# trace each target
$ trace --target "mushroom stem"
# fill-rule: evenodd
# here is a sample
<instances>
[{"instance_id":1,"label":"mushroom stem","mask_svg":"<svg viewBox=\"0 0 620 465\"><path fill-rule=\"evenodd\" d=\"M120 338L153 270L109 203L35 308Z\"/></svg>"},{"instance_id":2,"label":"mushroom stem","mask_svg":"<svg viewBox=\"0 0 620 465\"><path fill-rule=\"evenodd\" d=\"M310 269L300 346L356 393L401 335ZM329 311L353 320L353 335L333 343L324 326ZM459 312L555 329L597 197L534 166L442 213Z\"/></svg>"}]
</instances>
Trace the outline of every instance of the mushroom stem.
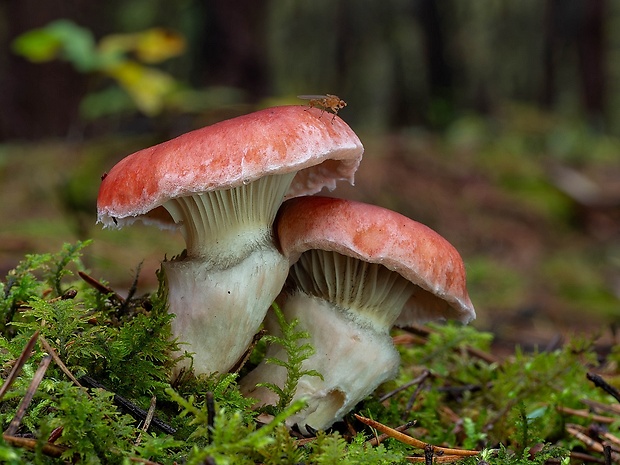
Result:
<instances>
[{"instance_id":1,"label":"mushroom stem","mask_svg":"<svg viewBox=\"0 0 620 465\"><path fill-rule=\"evenodd\" d=\"M169 311L176 315L172 322L172 332L183 344L180 349L193 353L193 368L196 373L227 372L245 352L262 321L268 308L279 292L288 272L288 263L275 248L262 247L248 255L241 263L229 268L215 269L206 262L196 259L162 262L167 282ZM179 370L185 365L179 364L175 369Z\"/></svg>"},{"instance_id":2,"label":"mushroom stem","mask_svg":"<svg viewBox=\"0 0 620 465\"><path fill-rule=\"evenodd\" d=\"M169 311L176 315L172 322L172 334L183 344L180 348L194 354L194 369L196 373L227 372L243 354L260 325L270 305L280 291L288 273L288 261L277 249L273 240L271 229L278 208L295 174L264 177L251 183L223 191L215 191L170 200L164 205L176 223L180 224L187 246L187 253L162 264L168 287Z\"/></svg>"},{"instance_id":3,"label":"mushroom stem","mask_svg":"<svg viewBox=\"0 0 620 465\"><path fill-rule=\"evenodd\" d=\"M370 264L332 252L311 250L304 253L291 269L288 284L293 288L282 305L282 311L288 320L298 319L298 329L310 333L310 343L316 352L303 363L302 370L315 370L323 375L323 380L315 376L302 376L292 400L304 398L309 405L286 421L290 427L296 423L302 432L307 432L306 425L316 430L324 429L341 418L382 383L395 376L401 359L393 345L389 329L407 300L417 288L399 275L378 264ZM258 405L277 404L277 395L264 387L255 385L267 382L283 387L287 376L285 368L263 362L240 382L242 392L258 400ZM286 360L286 352L279 345L270 345L266 357ZM276 320L269 312L264 323L270 333L279 333Z\"/></svg>"},{"instance_id":4,"label":"mushroom stem","mask_svg":"<svg viewBox=\"0 0 620 465\"><path fill-rule=\"evenodd\" d=\"M380 384L396 375L400 359L387 332L378 332L355 323L337 306L330 302L301 292L288 297L282 309L288 319L298 319L298 329L310 332L310 342L316 353L303 362L302 370L315 370L323 375L323 379L316 376L303 376L299 381L293 400L306 399L307 407L286 420L287 426L291 427L296 424L302 433L309 434L308 425L315 430L323 430L342 417ZM257 387L257 383L272 383L283 388L287 377L286 368L262 362L259 366L243 378L240 383L241 391L246 395L258 400L257 406L277 404L278 398L274 392L262 386ZM285 350L280 345L270 345L266 357L288 360ZM269 311L265 323L266 329L271 333L278 334L277 323Z\"/></svg>"}]
</instances>

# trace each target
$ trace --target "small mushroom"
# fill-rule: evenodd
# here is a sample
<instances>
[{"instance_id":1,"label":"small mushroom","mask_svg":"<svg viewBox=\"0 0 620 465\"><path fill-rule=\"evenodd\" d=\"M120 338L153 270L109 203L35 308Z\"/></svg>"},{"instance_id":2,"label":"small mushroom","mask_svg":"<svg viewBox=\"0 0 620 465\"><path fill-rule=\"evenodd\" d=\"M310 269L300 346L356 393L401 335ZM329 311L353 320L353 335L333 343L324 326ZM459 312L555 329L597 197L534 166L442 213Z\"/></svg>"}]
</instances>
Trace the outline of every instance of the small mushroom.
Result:
<instances>
[{"instance_id":1,"label":"small mushroom","mask_svg":"<svg viewBox=\"0 0 620 465\"><path fill-rule=\"evenodd\" d=\"M464 264L457 250L433 230L400 214L380 207L347 200L322 197L302 197L284 202L276 221L277 236L282 250L292 265L280 302L285 318L298 320L298 330L308 331L315 353L303 362L302 370L317 370L324 378L304 375L300 380L293 399L306 398L308 407L287 420L289 426L296 424L302 432L325 429L341 418L380 384L396 375L401 360L388 333L394 324L402 326L435 320L454 319L467 323L476 316L466 289ZM283 388L287 377L286 369L263 361L240 381L242 392L258 400L258 405L276 405L278 398L277 394L258 383L271 383ZM286 361L287 357L283 347L273 344L268 347L267 356ZM278 334L278 325L270 312L266 319L266 330Z\"/></svg>"},{"instance_id":2,"label":"small mushroom","mask_svg":"<svg viewBox=\"0 0 620 465\"><path fill-rule=\"evenodd\" d=\"M120 227L138 220L165 228L180 228L186 243L186 252L162 264L168 288L169 311L177 315L172 322L172 333L193 356L193 367L196 373L227 372L243 354L261 323L269 306L280 291L288 273L288 260L278 251L273 240L272 226L275 215L283 199L320 191L323 187L334 188L337 180L352 181L363 152L362 144L350 127L339 118L332 122L320 116L320 110L308 110L300 105L265 109L184 134L174 139L129 155L113 167L102 181L98 198L98 221L109 227Z\"/></svg>"}]
</instances>

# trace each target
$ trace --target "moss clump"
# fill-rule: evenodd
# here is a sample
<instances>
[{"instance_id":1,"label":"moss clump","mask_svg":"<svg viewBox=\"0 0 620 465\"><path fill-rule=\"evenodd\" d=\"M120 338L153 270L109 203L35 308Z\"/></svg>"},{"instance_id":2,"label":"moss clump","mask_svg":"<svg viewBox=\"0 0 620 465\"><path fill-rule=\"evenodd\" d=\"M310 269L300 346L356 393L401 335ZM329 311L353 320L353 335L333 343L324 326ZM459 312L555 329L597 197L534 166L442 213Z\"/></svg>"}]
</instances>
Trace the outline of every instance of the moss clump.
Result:
<instances>
[{"instance_id":1,"label":"moss clump","mask_svg":"<svg viewBox=\"0 0 620 465\"><path fill-rule=\"evenodd\" d=\"M171 384L170 377L175 361L168 355L178 348L170 338L170 322L163 285L150 296L121 298L104 283L89 279L80 258L88 242L64 246L58 254L29 255L0 282L0 375L14 380L0 401L0 421L5 432L12 420L15 426L0 443L1 463L126 463L137 460L148 463L227 464L381 464L408 463L406 457L425 452L390 437L377 446L368 442L376 435L351 415L329 432L319 432L314 439L300 439L283 426L285 418L304 407L302 402L288 403L303 370L302 363L312 352L294 323L280 318L281 336L271 340L287 346L289 382L280 393L282 403L270 413L276 418L265 426L252 408L253 400L242 397L237 387L237 373L195 377L187 375ZM617 376L618 350L604 360L597 356L592 341L574 340L554 351L516 354L499 360L490 354L492 336L469 327L449 325L402 332L396 339L404 363L397 379L381 386L377 393L358 405L357 412L389 426L411 422L406 432L430 444L483 450L479 457L464 459L463 463L517 464L544 463L553 457L567 463L568 452L580 442L566 428L568 422L583 428L593 426L593 418L569 416L569 409L584 411L584 398L604 405L610 402L609 395L593 386L585 376L591 370L608 377ZM48 358L44 344L35 344L31 350L23 351L34 333L49 344L67 370L85 385L104 385L106 389L80 387L70 380L59 363L51 363L36 388L32 382L40 362ZM154 404L155 416L148 431L143 431L144 413ZM23 416L15 416L26 395L33 395ZM19 359L27 359L18 378L10 374ZM606 426L608 432L617 433L618 420ZM259 349L249 360L260 361Z\"/></svg>"}]
</instances>

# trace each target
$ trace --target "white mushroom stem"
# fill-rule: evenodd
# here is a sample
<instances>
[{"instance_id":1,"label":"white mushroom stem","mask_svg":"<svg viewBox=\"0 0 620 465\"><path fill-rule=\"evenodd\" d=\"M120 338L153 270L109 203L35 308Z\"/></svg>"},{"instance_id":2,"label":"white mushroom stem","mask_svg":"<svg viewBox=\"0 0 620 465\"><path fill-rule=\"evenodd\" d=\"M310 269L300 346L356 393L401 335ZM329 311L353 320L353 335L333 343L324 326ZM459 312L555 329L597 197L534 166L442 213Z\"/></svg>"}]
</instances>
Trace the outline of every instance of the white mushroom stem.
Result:
<instances>
[{"instance_id":1,"label":"white mushroom stem","mask_svg":"<svg viewBox=\"0 0 620 465\"><path fill-rule=\"evenodd\" d=\"M193 370L197 373L227 372L244 353L261 323L269 306L280 291L288 273L288 262L274 244L271 227L279 206L293 178L293 174L269 176L238 187L170 200L164 206L180 226L187 245L187 253L162 264L168 287L169 311L176 315L172 322L172 334L183 344L180 349L194 354Z\"/></svg>"},{"instance_id":2,"label":"white mushroom stem","mask_svg":"<svg viewBox=\"0 0 620 465\"><path fill-rule=\"evenodd\" d=\"M318 430L325 429L341 418L382 383L395 376L401 359L392 343L389 330L406 301L417 288L399 275L378 264L370 264L335 253L313 250L304 253L290 271L289 283L294 287L282 305L282 310L287 320L298 319L298 329L311 333L309 342L316 352L303 363L302 370L315 370L323 375L323 380L315 376L302 376L293 399L304 398L308 404L306 408L287 420L289 426L297 424L302 432L307 432L306 425ZM258 405L275 404L278 400L277 395L264 387L256 387L258 383L273 383L283 388L287 375L283 367L263 362L240 381L242 392L258 400ZM267 357L287 360L284 348L272 344L267 351ZM276 319L269 313L266 319L266 328L271 332L278 332Z\"/></svg>"}]
</instances>

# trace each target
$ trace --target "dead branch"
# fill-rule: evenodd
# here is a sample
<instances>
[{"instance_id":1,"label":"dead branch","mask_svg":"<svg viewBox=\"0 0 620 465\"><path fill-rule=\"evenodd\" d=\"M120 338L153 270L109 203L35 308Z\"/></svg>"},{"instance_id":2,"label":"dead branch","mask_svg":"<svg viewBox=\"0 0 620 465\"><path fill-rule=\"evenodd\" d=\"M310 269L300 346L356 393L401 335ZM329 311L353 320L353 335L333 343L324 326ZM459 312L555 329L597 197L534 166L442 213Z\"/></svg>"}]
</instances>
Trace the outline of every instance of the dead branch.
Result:
<instances>
[{"instance_id":1,"label":"dead branch","mask_svg":"<svg viewBox=\"0 0 620 465\"><path fill-rule=\"evenodd\" d=\"M21 423L21 421L25 413L47 370L52 359L53 358L49 355L42 359L36 372L21 402L13 419L4 433L9 436L14 436Z\"/></svg>"},{"instance_id":2,"label":"dead branch","mask_svg":"<svg viewBox=\"0 0 620 465\"><path fill-rule=\"evenodd\" d=\"M431 445L412 437L398 431L374 420L355 414L354 416L363 423L403 443L419 449L424 449ZM467 456L476 456L480 451L459 449L446 448L438 446L432 446L436 452L438 451L445 455L453 455L462 457Z\"/></svg>"},{"instance_id":3,"label":"dead branch","mask_svg":"<svg viewBox=\"0 0 620 465\"><path fill-rule=\"evenodd\" d=\"M0 389L0 399L4 398L3 397L20 373L23 366L30 357L35 344L39 336L39 331L36 331L30 339L26 345L23 350L5 381Z\"/></svg>"}]
</instances>

